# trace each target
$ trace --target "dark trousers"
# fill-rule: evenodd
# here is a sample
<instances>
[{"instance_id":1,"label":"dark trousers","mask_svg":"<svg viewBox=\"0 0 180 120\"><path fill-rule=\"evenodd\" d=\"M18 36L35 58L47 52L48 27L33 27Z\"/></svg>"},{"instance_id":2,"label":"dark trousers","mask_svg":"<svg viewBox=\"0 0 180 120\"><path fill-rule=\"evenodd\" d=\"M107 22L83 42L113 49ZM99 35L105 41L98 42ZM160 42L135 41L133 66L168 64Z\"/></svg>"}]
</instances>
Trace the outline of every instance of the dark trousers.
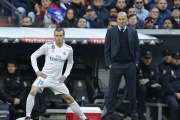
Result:
<instances>
[{"instance_id":1,"label":"dark trousers","mask_svg":"<svg viewBox=\"0 0 180 120\"><path fill-rule=\"evenodd\" d=\"M10 115L10 120L15 120L16 119L15 112L16 109L20 109L24 111L24 115L25 114L26 108L26 100L23 100L19 103L21 104L15 105L10 105L9 109Z\"/></svg>"},{"instance_id":2,"label":"dark trousers","mask_svg":"<svg viewBox=\"0 0 180 120\"><path fill-rule=\"evenodd\" d=\"M164 99L166 103L170 106L170 119L168 120L178 120L178 115L180 108L180 100L177 100L173 95L169 94L165 94Z\"/></svg>"},{"instance_id":3,"label":"dark trousers","mask_svg":"<svg viewBox=\"0 0 180 120\"><path fill-rule=\"evenodd\" d=\"M137 111L136 98L136 65L135 66L134 62L122 63L114 62L112 65L110 72L109 85L108 98L107 96L106 103L106 107L107 111L106 115L110 115L113 114L115 107L116 98L118 90L119 85L123 74L124 76L127 88L129 100L129 109L131 117L135 116Z\"/></svg>"},{"instance_id":4,"label":"dark trousers","mask_svg":"<svg viewBox=\"0 0 180 120\"><path fill-rule=\"evenodd\" d=\"M138 105L138 109L141 109L141 112L144 113L145 111L145 98L151 98L156 97L157 100L161 100L162 99L161 92L161 87L157 86L159 87L153 88L147 88L147 87L143 85L144 86L138 86L137 89L137 95Z\"/></svg>"}]
</instances>

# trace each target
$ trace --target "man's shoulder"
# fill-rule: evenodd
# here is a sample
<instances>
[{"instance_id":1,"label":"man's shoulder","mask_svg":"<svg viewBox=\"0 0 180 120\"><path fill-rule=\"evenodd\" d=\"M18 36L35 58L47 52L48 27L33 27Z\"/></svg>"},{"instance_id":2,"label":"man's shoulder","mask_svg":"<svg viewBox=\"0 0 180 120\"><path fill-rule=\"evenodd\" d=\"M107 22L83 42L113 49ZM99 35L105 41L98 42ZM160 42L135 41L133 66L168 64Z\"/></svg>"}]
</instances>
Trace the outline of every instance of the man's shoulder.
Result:
<instances>
[{"instance_id":1,"label":"man's shoulder","mask_svg":"<svg viewBox=\"0 0 180 120\"><path fill-rule=\"evenodd\" d=\"M109 28L108 31L114 31L118 29L118 26L114 26L116 27Z\"/></svg>"},{"instance_id":2,"label":"man's shoulder","mask_svg":"<svg viewBox=\"0 0 180 120\"><path fill-rule=\"evenodd\" d=\"M48 42L44 44L50 45L54 44L54 42Z\"/></svg>"},{"instance_id":3,"label":"man's shoulder","mask_svg":"<svg viewBox=\"0 0 180 120\"><path fill-rule=\"evenodd\" d=\"M68 49L72 50L72 47L71 46L64 43L64 47Z\"/></svg>"},{"instance_id":4,"label":"man's shoulder","mask_svg":"<svg viewBox=\"0 0 180 120\"><path fill-rule=\"evenodd\" d=\"M127 29L131 30L133 32L137 32L137 30L127 26Z\"/></svg>"},{"instance_id":5,"label":"man's shoulder","mask_svg":"<svg viewBox=\"0 0 180 120\"><path fill-rule=\"evenodd\" d=\"M152 69L157 69L157 65L153 63L149 64L151 65Z\"/></svg>"},{"instance_id":6,"label":"man's shoulder","mask_svg":"<svg viewBox=\"0 0 180 120\"><path fill-rule=\"evenodd\" d=\"M162 67L163 66L163 62L159 64L158 67Z\"/></svg>"}]
</instances>

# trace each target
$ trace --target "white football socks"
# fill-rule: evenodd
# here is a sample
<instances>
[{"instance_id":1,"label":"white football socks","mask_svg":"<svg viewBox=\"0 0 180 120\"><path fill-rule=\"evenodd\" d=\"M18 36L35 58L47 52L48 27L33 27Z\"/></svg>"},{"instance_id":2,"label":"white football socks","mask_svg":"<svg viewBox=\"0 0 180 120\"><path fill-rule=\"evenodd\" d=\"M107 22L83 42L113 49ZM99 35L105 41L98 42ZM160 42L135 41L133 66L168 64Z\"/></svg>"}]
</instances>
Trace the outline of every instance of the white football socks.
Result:
<instances>
[{"instance_id":1,"label":"white football socks","mask_svg":"<svg viewBox=\"0 0 180 120\"><path fill-rule=\"evenodd\" d=\"M29 94L27 98L26 107L26 116L27 116L31 117L31 113L34 106L34 105L35 101L34 103L35 99L34 101L35 98L36 97Z\"/></svg>"},{"instance_id":2,"label":"white football socks","mask_svg":"<svg viewBox=\"0 0 180 120\"><path fill-rule=\"evenodd\" d=\"M86 116L85 116L80 108L80 106L78 105L76 101L72 102L74 103L69 104L70 107L72 111L78 115L82 120L85 120L86 118Z\"/></svg>"}]
</instances>

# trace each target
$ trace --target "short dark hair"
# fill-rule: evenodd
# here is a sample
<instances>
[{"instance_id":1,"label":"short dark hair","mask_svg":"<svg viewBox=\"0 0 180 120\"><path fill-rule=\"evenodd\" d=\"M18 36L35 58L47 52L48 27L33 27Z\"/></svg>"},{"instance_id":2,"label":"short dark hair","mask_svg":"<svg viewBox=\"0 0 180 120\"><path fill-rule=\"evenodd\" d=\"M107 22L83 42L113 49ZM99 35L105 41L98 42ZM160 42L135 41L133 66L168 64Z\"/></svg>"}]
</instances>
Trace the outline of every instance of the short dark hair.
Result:
<instances>
[{"instance_id":1,"label":"short dark hair","mask_svg":"<svg viewBox=\"0 0 180 120\"><path fill-rule=\"evenodd\" d=\"M58 24L54 32L56 31L59 32L63 31L63 35L65 35L65 32L63 28L61 28Z\"/></svg>"},{"instance_id":2,"label":"short dark hair","mask_svg":"<svg viewBox=\"0 0 180 120\"><path fill-rule=\"evenodd\" d=\"M170 18L165 18L163 22L163 25L166 20L170 20L172 24L172 19Z\"/></svg>"},{"instance_id":3,"label":"short dark hair","mask_svg":"<svg viewBox=\"0 0 180 120\"><path fill-rule=\"evenodd\" d=\"M77 19L77 23L78 23L80 19L85 19L87 23L87 19L83 17L81 17Z\"/></svg>"},{"instance_id":4,"label":"short dark hair","mask_svg":"<svg viewBox=\"0 0 180 120\"><path fill-rule=\"evenodd\" d=\"M27 16L22 19L27 18L31 19L30 20L30 22L32 22L32 18L28 16Z\"/></svg>"},{"instance_id":5,"label":"short dark hair","mask_svg":"<svg viewBox=\"0 0 180 120\"><path fill-rule=\"evenodd\" d=\"M14 59L10 59L7 61L7 65L10 64L14 64L16 68L17 66L17 61Z\"/></svg>"},{"instance_id":6,"label":"short dark hair","mask_svg":"<svg viewBox=\"0 0 180 120\"><path fill-rule=\"evenodd\" d=\"M111 9L116 9L116 11L118 11L116 6L115 5L111 5L109 8L109 13Z\"/></svg>"},{"instance_id":7,"label":"short dark hair","mask_svg":"<svg viewBox=\"0 0 180 120\"><path fill-rule=\"evenodd\" d=\"M128 19L134 16L136 16L136 17L138 21L138 18L136 14L132 14L128 16Z\"/></svg>"},{"instance_id":8,"label":"short dark hair","mask_svg":"<svg viewBox=\"0 0 180 120\"><path fill-rule=\"evenodd\" d=\"M158 9L158 11L159 11L158 7L151 7L150 10L151 13L152 9Z\"/></svg>"},{"instance_id":9,"label":"short dark hair","mask_svg":"<svg viewBox=\"0 0 180 120\"><path fill-rule=\"evenodd\" d=\"M109 25L110 23L111 22L117 22L117 19L116 18L113 18L109 19Z\"/></svg>"},{"instance_id":10,"label":"short dark hair","mask_svg":"<svg viewBox=\"0 0 180 120\"><path fill-rule=\"evenodd\" d=\"M137 10L133 7L130 7L128 10L129 13L129 9L133 9Z\"/></svg>"}]
</instances>

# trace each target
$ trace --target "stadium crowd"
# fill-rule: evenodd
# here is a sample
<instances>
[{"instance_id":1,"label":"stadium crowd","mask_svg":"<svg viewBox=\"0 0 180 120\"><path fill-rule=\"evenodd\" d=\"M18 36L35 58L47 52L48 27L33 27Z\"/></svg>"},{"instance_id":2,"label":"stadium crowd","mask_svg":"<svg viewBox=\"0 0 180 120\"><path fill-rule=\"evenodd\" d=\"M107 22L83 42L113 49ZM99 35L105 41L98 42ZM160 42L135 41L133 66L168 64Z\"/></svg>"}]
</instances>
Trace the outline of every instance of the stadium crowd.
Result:
<instances>
[{"instance_id":1,"label":"stadium crowd","mask_svg":"<svg viewBox=\"0 0 180 120\"><path fill-rule=\"evenodd\" d=\"M22 13L23 20L22 27L44 27L55 28L57 24L64 28L111 28L117 25L117 13L123 11L127 13L129 20L128 18L127 26L131 27L135 29L180 29L180 23L179 19L180 15L180 0L110 0L106 1L100 0L45 0L7 0L11 3ZM12 12L4 7L3 8L8 16L12 16ZM13 16L16 16L16 12L14 12Z\"/></svg>"}]
</instances>

